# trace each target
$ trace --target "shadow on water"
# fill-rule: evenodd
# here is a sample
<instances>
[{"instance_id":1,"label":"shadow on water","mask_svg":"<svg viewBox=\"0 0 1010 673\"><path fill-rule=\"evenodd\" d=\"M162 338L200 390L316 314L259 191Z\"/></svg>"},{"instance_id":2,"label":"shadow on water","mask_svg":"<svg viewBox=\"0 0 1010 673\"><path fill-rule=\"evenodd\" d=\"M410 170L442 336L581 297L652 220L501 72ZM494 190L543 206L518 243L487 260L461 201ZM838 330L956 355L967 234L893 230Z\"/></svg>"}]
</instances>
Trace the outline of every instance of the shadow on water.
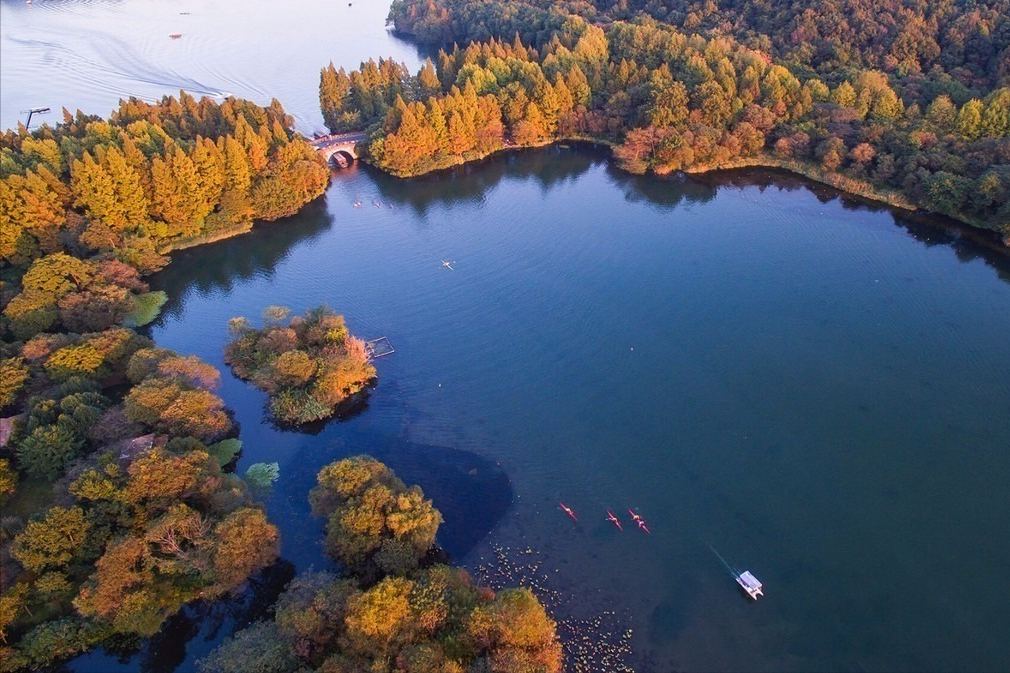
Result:
<instances>
[{"instance_id":1,"label":"shadow on water","mask_svg":"<svg viewBox=\"0 0 1010 673\"><path fill-rule=\"evenodd\" d=\"M390 466L406 484L418 484L441 512L445 520L439 530L438 541L453 562L465 556L489 533L510 508L513 498L512 486L508 476L493 461L474 453L447 447L417 444L403 440L392 440L372 449L370 454Z\"/></svg>"},{"instance_id":2,"label":"shadow on water","mask_svg":"<svg viewBox=\"0 0 1010 673\"><path fill-rule=\"evenodd\" d=\"M157 273L148 280L153 290L165 290L169 298L162 313L170 315L179 314L187 291L193 289L202 293L218 290L230 291L237 282L271 275L278 263L286 257L294 246L316 239L331 227L333 218L328 210L325 195L307 205L296 215L273 222L257 224L250 233L221 241L175 252L171 257L170 272Z\"/></svg>"},{"instance_id":3,"label":"shadow on water","mask_svg":"<svg viewBox=\"0 0 1010 673\"><path fill-rule=\"evenodd\" d=\"M179 614L170 619L156 636L142 642L139 648L127 648L120 652L101 649L86 653L57 670L79 673L129 671L160 673L196 670L196 661L206 655L236 630L267 616L281 591L296 574L296 566L302 570L311 567L333 569L333 565L321 554L321 521L312 516L307 497L308 491L315 483L315 474L324 463L364 452L389 465L407 485L417 484L443 514L445 520L438 532L438 544L452 560L462 558L489 533L511 506L513 493L509 478L495 463L477 454L448 447L425 445L391 437L352 434L340 441L336 451L325 454L323 459L298 461L286 470L282 480L302 496L287 504L292 509L284 515L296 517L280 522L283 535L307 550L307 554L293 562L283 559L256 576L239 596L214 603L197 602L186 606ZM274 509L274 503L268 501L268 510Z\"/></svg>"},{"instance_id":4,"label":"shadow on water","mask_svg":"<svg viewBox=\"0 0 1010 673\"><path fill-rule=\"evenodd\" d=\"M942 246L950 247L960 261L967 263L980 259L995 270L1002 280L1010 283L1010 250L995 231L976 228L941 215L906 211L841 191L782 169L772 168L742 168L689 176L686 181L705 184L715 191L726 188L743 189L756 186L763 194L769 188L782 193L806 191L814 195L821 204L838 200L845 210L891 214L894 225L903 229L914 239L927 247Z\"/></svg>"},{"instance_id":5,"label":"shadow on water","mask_svg":"<svg viewBox=\"0 0 1010 673\"><path fill-rule=\"evenodd\" d=\"M177 670L187 671L196 670L195 661L206 655L226 637L240 628L266 617L283 589L295 576L294 564L280 560L252 578L238 595L214 603L196 602L185 606L179 613L168 620L160 632L137 647L99 649L81 656L56 670L81 673L141 670L150 673L170 673Z\"/></svg>"},{"instance_id":6,"label":"shadow on water","mask_svg":"<svg viewBox=\"0 0 1010 673\"><path fill-rule=\"evenodd\" d=\"M585 143L576 149L556 145L503 152L481 161L410 179L399 179L367 166L362 166L379 191L384 201L403 207L409 207L416 215L424 216L432 207L449 207L469 202L478 202L491 190L499 186L505 179L523 181L533 180L539 183L544 194L554 187L577 178L594 166L607 160L609 151Z\"/></svg>"}]
</instances>

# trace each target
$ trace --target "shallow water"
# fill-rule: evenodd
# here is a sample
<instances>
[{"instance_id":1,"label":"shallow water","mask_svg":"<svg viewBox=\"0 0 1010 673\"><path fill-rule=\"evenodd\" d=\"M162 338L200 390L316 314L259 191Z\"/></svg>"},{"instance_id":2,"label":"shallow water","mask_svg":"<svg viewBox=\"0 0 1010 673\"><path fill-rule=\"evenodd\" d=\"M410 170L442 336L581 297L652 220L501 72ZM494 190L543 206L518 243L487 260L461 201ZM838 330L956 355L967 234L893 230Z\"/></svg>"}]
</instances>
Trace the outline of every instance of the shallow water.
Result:
<instances>
[{"instance_id":1,"label":"shallow water","mask_svg":"<svg viewBox=\"0 0 1010 673\"><path fill-rule=\"evenodd\" d=\"M1010 263L954 235L761 171L679 182L622 175L593 150L552 148L503 156L453 173L402 182L361 167L337 173L326 195L293 219L259 227L250 235L176 254L173 264L151 281L172 298L151 332L162 346L197 355L221 367L228 318L284 303L297 312L324 302L345 314L352 331L367 338L388 336L397 352L377 361L380 382L362 413L312 434L276 431L263 418L264 395L225 373L221 394L238 415L245 448L238 470L263 460L280 462L281 479L267 500L269 515L282 529L284 557L299 569L323 566L320 523L309 516L305 498L319 466L365 450L387 461L408 481L421 483L446 516L440 541L482 579L534 583L563 622L573 670L591 670L605 644L639 670L1006 670L1010 665L1002 634L1010 633L1006 484L1010 479ZM416 59L414 48L380 33L385 9L377 4L190 2L55 3L42 0L31 7L2 3L3 124L24 104L62 104L103 113L125 92L152 97L193 81L208 92L226 90L264 102L276 94L306 131L318 127L315 92L319 66L331 58L349 68L369 55ZM139 656L119 663L98 653L75 661L76 670L186 670L233 625L258 615L292 568L283 566L262 586L262 601L221 614L195 611ZM734 565L749 569L765 583L767 597L754 604L744 599L710 546ZM366 9L359 28L341 33L312 16ZM305 30L270 31L289 10L305 18ZM652 535L632 529L629 506L647 518ZM57 80L38 78L46 58L61 66ZM607 508L623 519L624 534L603 519ZM556 508L561 500L580 516L576 524ZM631 628L630 656L619 637Z\"/></svg>"}]
</instances>

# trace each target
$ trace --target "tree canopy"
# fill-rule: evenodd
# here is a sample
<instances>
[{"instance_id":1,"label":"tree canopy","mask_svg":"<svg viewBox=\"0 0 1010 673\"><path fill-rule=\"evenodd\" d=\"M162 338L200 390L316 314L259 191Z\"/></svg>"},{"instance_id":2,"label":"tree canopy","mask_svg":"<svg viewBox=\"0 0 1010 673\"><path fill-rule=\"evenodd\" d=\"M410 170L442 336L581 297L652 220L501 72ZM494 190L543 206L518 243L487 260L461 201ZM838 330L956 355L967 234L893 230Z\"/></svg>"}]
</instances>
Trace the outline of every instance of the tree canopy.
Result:
<instances>
[{"instance_id":1,"label":"tree canopy","mask_svg":"<svg viewBox=\"0 0 1010 673\"><path fill-rule=\"evenodd\" d=\"M325 117L372 129L368 150L374 163L397 176L415 175L484 156L503 147L533 145L561 138L585 138L612 143L619 165L633 172L693 171L758 163L787 167L850 191L904 206L936 211L1010 236L1010 28L1008 0L927 5L899 0L870 5L852 0L827 2L690 2L671 5L642 0L617 3L585 3L515 0L468 2L461 0L394 0L389 16L399 30L444 48L413 77L383 61L384 79L363 74L379 67L370 62L350 74L324 68L321 103Z\"/></svg>"},{"instance_id":2,"label":"tree canopy","mask_svg":"<svg viewBox=\"0 0 1010 673\"><path fill-rule=\"evenodd\" d=\"M364 455L326 465L309 497L315 514L327 517L327 550L347 570L342 576L329 572L308 571L296 577L279 598L272 618L238 632L199 663L202 673L238 673L248 671L291 673L300 670L417 673L462 673L469 670L499 673L558 673L562 668L561 649L553 622L534 594L527 589L508 589L496 592L476 586L465 571L423 560L434 541L441 516L417 486L408 488L384 464ZM399 562L387 566L383 559L398 558Z\"/></svg>"},{"instance_id":3,"label":"tree canopy","mask_svg":"<svg viewBox=\"0 0 1010 673\"><path fill-rule=\"evenodd\" d=\"M270 393L270 410L275 420L282 424L296 425L328 418L374 382L375 372L363 341L350 334L342 317L325 306L320 306L284 322L289 312L285 307L269 307L264 312L264 326L260 329L252 328L245 318L233 318L230 325L234 338L226 347L225 360L239 377Z\"/></svg>"}]
</instances>

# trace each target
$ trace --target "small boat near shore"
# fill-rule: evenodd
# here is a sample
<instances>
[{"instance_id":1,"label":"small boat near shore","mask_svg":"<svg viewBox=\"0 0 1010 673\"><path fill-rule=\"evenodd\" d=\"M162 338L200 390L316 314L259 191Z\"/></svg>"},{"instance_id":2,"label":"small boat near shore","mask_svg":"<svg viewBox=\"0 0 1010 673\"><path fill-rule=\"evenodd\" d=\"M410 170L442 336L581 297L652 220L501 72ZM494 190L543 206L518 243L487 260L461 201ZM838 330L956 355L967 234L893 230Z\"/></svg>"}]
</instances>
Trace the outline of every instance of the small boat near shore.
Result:
<instances>
[{"instance_id":1,"label":"small boat near shore","mask_svg":"<svg viewBox=\"0 0 1010 673\"><path fill-rule=\"evenodd\" d=\"M763 595L763 586L759 580L749 571L745 571L735 576L735 579L742 589L754 600L756 600Z\"/></svg>"}]
</instances>

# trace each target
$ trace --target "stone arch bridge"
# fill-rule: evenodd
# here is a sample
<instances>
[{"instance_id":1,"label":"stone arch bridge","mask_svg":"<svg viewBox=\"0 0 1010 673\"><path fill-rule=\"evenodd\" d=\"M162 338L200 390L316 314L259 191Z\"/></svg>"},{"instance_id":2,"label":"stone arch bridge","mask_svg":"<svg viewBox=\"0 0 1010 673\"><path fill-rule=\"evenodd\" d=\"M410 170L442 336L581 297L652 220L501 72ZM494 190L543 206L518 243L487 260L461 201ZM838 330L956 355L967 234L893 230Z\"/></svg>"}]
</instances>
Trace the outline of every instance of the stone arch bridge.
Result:
<instances>
[{"instance_id":1,"label":"stone arch bridge","mask_svg":"<svg viewBox=\"0 0 1010 673\"><path fill-rule=\"evenodd\" d=\"M367 140L367 134L363 132L355 132L353 133L337 134L320 137L310 141L309 144L329 163L334 162L343 167L349 166L359 157L355 149L356 145Z\"/></svg>"}]
</instances>

